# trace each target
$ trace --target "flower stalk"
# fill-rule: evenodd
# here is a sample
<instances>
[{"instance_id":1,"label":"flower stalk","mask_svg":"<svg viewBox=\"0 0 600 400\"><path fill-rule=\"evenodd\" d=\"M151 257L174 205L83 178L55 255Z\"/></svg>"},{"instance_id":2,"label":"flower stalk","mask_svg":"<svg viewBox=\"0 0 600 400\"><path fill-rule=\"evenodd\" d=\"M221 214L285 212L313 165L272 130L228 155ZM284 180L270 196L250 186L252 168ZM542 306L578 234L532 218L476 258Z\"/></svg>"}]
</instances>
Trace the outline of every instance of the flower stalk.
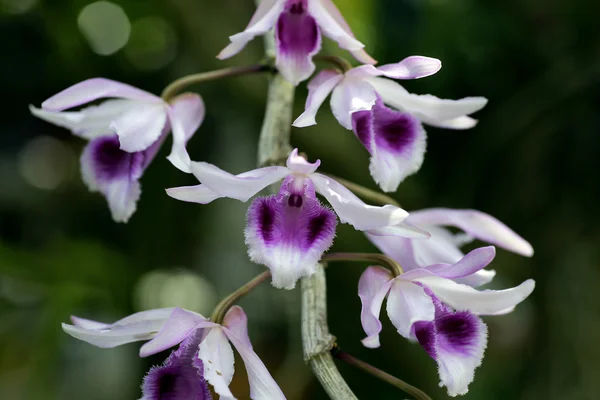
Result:
<instances>
[{"instance_id":1,"label":"flower stalk","mask_svg":"<svg viewBox=\"0 0 600 400\"><path fill-rule=\"evenodd\" d=\"M322 61L327 62L335 66L343 73L347 72L353 68L351 64L345 58L337 56L325 55L318 55L313 58L318 61Z\"/></svg>"},{"instance_id":2,"label":"flower stalk","mask_svg":"<svg viewBox=\"0 0 600 400\"><path fill-rule=\"evenodd\" d=\"M226 313L240 298L246 295L270 277L270 271L267 270L257 276L233 292L218 303L213 312L210 319L217 324L221 324Z\"/></svg>"},{"instance_id":3,"label":"flower stalk","mask_svg":"<svg viewBox=\"0 0 600 400\"><path fill-rule=\"evenodd\" d=\"M347 188L357 195L372 202L376 204L385 205L393 205L397 207L401 207L399 203L394 199L392 197L385 194L365 187L356 183L350 181L343 178L340 178L331 174L326 174L326 175L342 184Z\"/></svg>"},{"instance_id":4,"label":"flower stalk","mask_svg":"<svg viewBox=\"0 0 600 400\"><path fill-rule=\"evenodd\" d=\"M360 253L339 252L335 253L329 253L324 255L321 260L323 262L341 261L372 262L378 264L382 264L390 270L394 276L402 275L404 272L400 264L390 257L383 254L373 253Z\"/></svg>"}]
</instances>

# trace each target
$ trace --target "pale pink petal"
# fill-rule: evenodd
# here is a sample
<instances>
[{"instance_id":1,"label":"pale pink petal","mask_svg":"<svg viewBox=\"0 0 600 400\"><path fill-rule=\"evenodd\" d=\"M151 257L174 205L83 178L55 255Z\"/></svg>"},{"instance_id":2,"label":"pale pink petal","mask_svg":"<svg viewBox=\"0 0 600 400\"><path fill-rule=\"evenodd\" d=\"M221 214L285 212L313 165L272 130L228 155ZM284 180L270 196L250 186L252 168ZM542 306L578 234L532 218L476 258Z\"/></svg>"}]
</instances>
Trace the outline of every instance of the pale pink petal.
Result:
<instances>
[{"instance_id":1,"label":"pale pink petal","mask_svg":"<svg viewBox=\"0 0 600 400\"><path fill-rule=\"evenodd\" d=\"M475 249L470 252L455 264L436 264L427 266L426 269L441 277L451 279L462 278L474 274L489 265L494 258L496 253L494 246L489 246Z\"/></svg>"},{"instance_id":2,"label":"pale pink petal","mask_svg":"<svg viewBox=\"0 0 600 400\"><path fill-rule=\"evenodd\" d=\"M360 298L362 306L361 313L361 322L363 329L368 336L362 340L363 345L370 348L375 348L380 346L379 337L382 327L379 316L382 303L390 288L393 282L391 273L387 269L377 266L372 266L367 268L361 276L358 286L358 294Z\"/></svg>"},{"instance_id":3,"label":"pale pink petal","mask_svg":"<svg viewBox=\"0 0 600 400\"><path fill-rule=\"evenodd\" d=\"M213 387L215 392L223 399L235 399L229 388L231 382L234 374L234 355L231 347L222 327L219 326L211 328L206 336L200 344L198 355L204 367L204 377Z\"/></svg>"},{"instance_id":4,"label":"pale pink petal","mask_svg":"<svg viewBox=\"0 0 600 400\"><path fill-rule=\"evenodd\" d=\"M294 122L292 126L300 127L304 127L317 124L315 118L318 110L327 97L336 86L343 78L343 75L334 70L322 70L309 82L308 87L309 93L306 101L305 110Z\"/></svg>"},{"instance_id":5,"label":"pale pink petal","mask_svg":"<svg viewBox=\"0 0 600 400\"><path fill-rule=\"evenodd\" d=\"M308 175L316 171L321 163L319 159L313 163L309 163L304 157L300 156L297 148L294 148L286 161L286 167L293 172L304 174Z\"/></svg>"},{"instance_id":6,"label":"pale pink petal","mask_svg":"<svg viewBox=\"0 0 600 400\"><path fill-rule=\"evenodd\" d=\"M275 24L285 6L286 0L261 0L254 15L246 29L242 32L229 37L231 43L218 54L217 58L224 59L231 57L241 51L246 45L250 41L255 37L263 34L270 30Z\"/></svg>"},{"instance_id":7,"label":"pale pink petal","mask_svg":"<svg viewBox=\"0 0 600 400\"><path fill-rule=\"evenodd\" d=\"M350 130L352 129L352 113L364 110L371 110L377 99L376 93L372 86L366 80L357 78L350 77L343 80L334 88L330 102L332 112L334 116L343 127Z\"/></svg>"},{"instance_id":8,"label":"pale pink petal","mask_svg":"<svg viewBox=\"0 0 600 400\"><path fill-rule=\"evenodd\" d=\"M198 94L186 93L173 99L172 104L168 112L173 138L173 143L171 152L167 159L177 168L186 173L191 173L190 165L191 161L186 149L187 142L192 136L201 124L205 115L205 108L203 100Z\"/></svg>"},{"instance_id":9,"label":"pale pink petal","mask_svg":"<svg viewBox=\"0 0 600 400\"><path fill-rule=\"evenodd\" d=\"M371 230L365 232L367 238L384 254L399 262L405 272L418 268L423 267L417 264L414 257L412 244L413 240L406 238L396 236L373 234ZM424 239L419 240L420 242L429 240ZM374 231L377 233L384 233L382 232Z\"/></svg>"},{"instance_id":10,"label":"pale pink petal","mask_svg":"<svg viewBox=\"0 0 600 400\"><path fill-rule=\"evenodd\" d=\"M441 69L441 61L437 59L423 56L410 56L397 63L384 65L376 68L383 75L389 78L396 79L417 79L433 75Z\"/></svg>"},{"instance_id":11,"label":"pale pink petal","mask_svg":"<svg viewBox=\"0 0 600 400\"><path fill-rule=\"evenodd\" d=\"M167 195L173 198L181 201L197 203L202 204L207 204L217 199L222 197L204 185L200 184L201 185L183 187L167 188L166 191Z\"/></svg>"},{"instance_id":12,"label":"pale pink petal","mask_svg":"<svg viewBox=\"0 0 600 400\"><path fill-rule=\"evenodd\" d=\"M365 230L374 229L397 224L403 221L409 215L406 211L398 207L391 205L386 205L382 207L367 205L343 185L329 177L316 173L310 175L310 178L314 183L318 193L322 194L326 198L338 215L342 223L349 223L359 230Z\"/></svg>"},{"instance_id":13,"label":"pale pink petal","mask_svg":"<svg viewBox=\"0 0 600 400\"><path fill-rule=\"evenodd\" d=\"M175 308L167 321L161 330L153 339L142 346L139 353L140 357L146 357L157 353L172 347L178 344L182 341L196 329L200 327L207 327L215 325L201 315L194 312L179 308Z\"/></svg>"},{"instance_id":14,"label":"pale pink petal","mask_svg":"<svg viewBox=\"0 0 600 400\"><path fill-rule=\"evenodd\" d=\"M425 292L423 288L411 282L403 280L401 277L395 280L389 292L387 304L387 310L389 318L400 334L406 338L411 338L411 329L414 323L421 321L432 321L435 316L435 309L433 301Z\"/></svg>"},{"instance_id":15,"label":"pale pink petal","mask_svg":"<svg viewBox=\"0 0 600 400\"><path fill-rule=\"evenodd\" d=\"M521 255L529 257L533 255L533 248L529 243L504 224L497 219L485 213L475 210L462 210L442 208L433 208L412 212L409 221L418 225L441 225L458 227L470 235L478 239L501 247Z\"/></svg>"},{"instance_id":16,"label":"pale pink petal","mask_svg":"<svg viewBox=\"0 0 600 400\"><path fill-rule=\"evenodd\" d=\"M430 237L430 233L416 226L406 222L407 221L402 221L393 226L388 226L380 228L366 230L365 232L372 236L377 236L394 238L399 239L403 237L405 238L418 239L427 239Z\"/></svg>"},{"instance_id":17,"label":"pale pink petal","mask_svg":"<svg viewBox=\"0 0 600 400\"><path fill-rule=\"evenodd\" d=\"M517 287L503 290L485 290L479 291L469 286L457 283L449 279L432 276L414 279L427 286L445 303L458 310L468 310L477 314L486 315L497 313L515 306L527 298L533 291L536 283L531 279L527 280Z\"/></svg>"},{"instance_id":18,"label":"pale pink petal","mask_svg":"<svg viewBox=\"0 0 600 400\"><path fill-rule=\"evenodd\" d=\"M233 175L220 169L214 165L203 162L191 162L191 168L192 172L199 181L215 193L221 197L227 197L239 200L245 202L264 188L290 174L290 170L285 167L274 166L261 168L253 170L237 175Z\"/></svg>"},{"instance_id":19,"label":"pale pink petal","mask_svg":"<svg viewBox=\"0 0 600 400\"><path fill-rule=\"evenodd\" d=\"M281 390L257 354L253 351L247 331L247 318L241 307L235 306L229 310L224 319L224 324L223 331L240 355L244 363L248 376L250 388L250 398L254 400L286 399Z\"/></svg>"},{"instance_id":20,"label":"pale pink petal","mask_svg":"<svg viewBox=\"0 0 600 400\"><path fill-rule=\"evenodd\" d=\"M496 275L496 270L491 270L483 269L478 271L472 275L454 279L455 282L467 285L476 288L485 285L489 283L493 280Z\"/></svg>"},{"instance_id":21,"label":"pale pink petal","mask_svg":"<svg viewBox=\"0 0 600 400\"><path fill-rule=\"evenodd\" d=\"M42 109L55 112L60 111L81 105L98 99L111 97L154 102L163 102L160 98L152 94L129 85L104 78L93 78L81 82L74 85L51 97L42 103Z\"/></svg>"},{"instance_id":22,"label":"pale pink petal","mask_svg":"<svg viewBox=\"0 0 600 400\"><path fill-rule=\"evenodd\" d=\"M167 106L163 103L140 103L130 109L112 121L111 127L117 134L119 138L121 149L128 152L134 152L141 151L146 149L156 142L161 135L167 121Z\"/></svg>"}]
</instances>

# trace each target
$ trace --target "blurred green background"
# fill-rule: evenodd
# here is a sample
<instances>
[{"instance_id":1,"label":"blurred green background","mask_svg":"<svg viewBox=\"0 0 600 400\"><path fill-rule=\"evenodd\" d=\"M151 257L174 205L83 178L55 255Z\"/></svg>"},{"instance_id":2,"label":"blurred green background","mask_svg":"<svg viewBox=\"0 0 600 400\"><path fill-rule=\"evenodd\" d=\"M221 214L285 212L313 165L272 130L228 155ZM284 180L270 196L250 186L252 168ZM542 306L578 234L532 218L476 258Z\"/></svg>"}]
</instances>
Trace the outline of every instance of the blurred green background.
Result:
<instances>
[{"instance_id":1,"label":"blurred green background","mask_svg":"<svg viewBox=\"0 0 600 400\"><path fill-rule=\"evenodd\" d=\"M103 197L89 193L80 178L78 159L84 142L64 130L33 118L26 108L83 79L100 76L126 82L158 94L172 80L189 73L259 61L263 43L257 38L236 58L221 62L214 57L228 42L227 37L243 29L254 10L253 0L114 0L110 3L85 0L0 0L0 81L3 93L0 145L0 398L4 400L36 399L139 399L141 380L150 366L161 363L166 353L139 360L137 343L110 350L101 350L67 336L59 327L72 314L110 322L141 309L178 305L208 315L218 300L264 269L248 261L243 236L246 204L226 199L204 206L177 202L164 194L165 187L195 184L195 179L174 169L166 159L167 145L142 178L143 194L135 215L127 225L113 223ZM600 168L600 2L592 0L508 0L500 2L468 0L335 0L359 38L381 63L395 62L413 53L442 59L443 70L429 78L405 83L410 91L450 98L478 95L489 98L489 105L475 116L481 121L473 130L458 132L429 128L428 156L420 173L406 180L394 196L408 210L437 206L479 209L500 218L532 243L537 253L530 260L500 250L493 266L499 273L492 287L511 287L532 276L537 282L536 292L511 315L485 318L490 330L489 345L467 399L600 399L600 302L597 294L600 281L600 236L598 204ZM213 162L232 173L253 169L267 83L266 76L247 76L197 86L207 105L207 119L188 146L192 159ZM425 390L435 399L448 398L438 384L436 365L421 348L402 339L385 317L381 349L362 348L357 281L364 267L359 264L338 264L328 270L329 324L343 349ZM289 399L326 399L325 394L302 361L299 327L299 291L277 291L266 284L240 302L250 317L250 334L256 348ZM314 127L293 130L293 144L323 162L323 170L375 189L368 172L368 154L351 133L340 127L324 106ZM360 399L398 399L408 397L395 389L340 363L340 369ZM375 251L366 239L347 225L339 225L334 251ZM241 399L249 396L244 372L239 359L232 389ZM301 112L306 90L302 84L297 93L295 116ZM325 51L342 54L336 45L325 39Z\"/></svg>"}]
</instances>

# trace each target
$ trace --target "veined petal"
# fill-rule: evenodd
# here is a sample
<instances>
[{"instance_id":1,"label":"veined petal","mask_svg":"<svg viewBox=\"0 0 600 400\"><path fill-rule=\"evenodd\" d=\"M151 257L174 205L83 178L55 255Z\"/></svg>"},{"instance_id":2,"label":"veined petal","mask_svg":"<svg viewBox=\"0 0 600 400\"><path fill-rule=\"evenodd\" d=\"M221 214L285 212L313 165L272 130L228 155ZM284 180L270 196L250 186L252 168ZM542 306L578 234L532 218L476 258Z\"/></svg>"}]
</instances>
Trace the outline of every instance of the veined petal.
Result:
<instances>
[{"instance_id":1,"label":"veined petal","mask_svg":"<svg viewBox=\"0 0 600 400\"><path fill-rule=\"evenodd\" d=\"M51 97L42 103L42 109L48 111L54 112L61 111L87 103L102 98L113 97L144 101L159 102L163 102L160 98L150 93L126 84L103 78L93 78L78 83L70 87Z\"/></svg>"},{"instance_id":2,"label":"veined petal","mask_svg":"<svg viewBox=\"0 0 600 400\"><path fill-rule=\"evenodd\" d=\"M298 154L298 148L294 148L286 161L286 167L293 172L307 175L311 174L317 170L321 163L319 159L313 163L310 163L303 157Z\"/></svg>"},{"instance_id":3,"label":"veined petal","mask_svg":"<svg viewBox=\"0 0 600 400\"><path fill-rule=\"evenodd\" d=\"M343 75L334 70L322 70L309 82L308 87L309 94L306 101L305 110L294 122L292 126L300 127L304 127L316 124L315 116L316 116L318 110L327 97L336 86L343 78Z\"/></svg>"},{"instance_id":4,"label":"veined petal","mask_svg":"<svg viewBox=\"0 0 600 400\"><path fill-rule=\"evenodd\" d=\"M351 32L347 31L348 25L346 24L340 24L341 15L338 10L336 15L335 10L335 5L331 3L327 3L327 7L323 6L326 4L321 0L308 1L308 11L315 19L325 35L334 40L338 43L340 47L350 51L358 51L363 49L364 45L353 36ZM334 11L333 16L329 11Z\"/></svg>"},{"instance_id":5,"label":"veined petal","mask_svg":"<svg viewBox=\"0 0 600 400\"><path fill-rule=\"evenodd\" d=\"M192 162L185 148L188 140L191 138L203 121L205 114L205 106L203 100L199 95L191 93L185 93L176 97L172 100L172 104L168 112L173 138L173 142L171 154L167 158L175 167L187 173L192 173L189 164Z\"/></svg>"},{"instance_id":6,"label":"veined petal","mask_svg":"<svg viewBox=\"0 0 600 400\"><path fill-rule=\"evenodd\" d=\"M462 127L471 127L467 124L461 123L450 123L449 121L471 114L483 108L487 103L487 99L480 97L469 97L457 100L440 99L431 95L416 95L408 93L401 85L389 79L373 77L368 80L382 98L385 103L397 109L411 113L425 123L430 125L458 129Z\"/></svg>"},{"instance_id":7,"label":"veined petal","mask_svg":"<svg viewBox=\"0 0 600 400\"><path fill-rule=\"evenodd\" d=\"M436 264L425 267L428 270L443 278L451 279L462 278L474 274L489 265L494 258L496 253L493 245L472 250L466 255L461 260L454 264Z\"/></svg>"},{"instance_id":8,"label":"veined petal","mask_svg":"<svg viewBox=\"0 0 600 400\"><path fill-rule=\"evenodd\" d=\"M288 176L282 184L279 195L255 199L248 211L248 222L245 232L249 255L252 261L266 265L271 271L273 286L278 288L293 289L298 279L312 274L323 253L331 246L335 235L336 217L332 211L322 206L317 199L312 182L307 178L299 191L295 176Z\"/></svg>"},{"instance_id":9,"label":"veined petal","mask_svg":"<svg viewBox=\"0 0 600 400\"><path fill-rule=\"evenodd\" d=\"M310 177L319 193L325 197L334 209L343 223L349 223L359 230L366 230L379 228L394 225L403 221L409 215L406 211L398 207L391 205L386 205L382 207L367 205L339 182L318 173L313 173Z\"/></svg>"},{"instance_id":10,"label":"veined petal","mask_svg":"<svg viewBox=\"0 0 600 400\"><path fill-rule=\"evenodd\" d=\"M276 59L276 66L279 72L289 81L295 85L308 78L314 72L315 68L312 58L320 49L321 45L321 37L319 29L315 20L311 15L307 14L307 10L303 1L288 3L284 12L280 14L275 30L276 48L277 52Z\"/></svg>"},{"instance_id":11,"label":"veined petal","mask_svg":"<svg viewBox=\"0 0 600 400\"><path fill-rule=\"evenodd\" d=\"M285 167L275 166L256 169L237 175L233 175L211 164L203 162L191 162L191 168L192 172L197 179L203 184L221 197L227 197L239 200L245 202L264 188L290 174L290 170Z\"/></svg>"},{"instance_id":12,"label":"veined petal","mask_svg":"<svg viewBox=\"0 0 600 400\"><path fill-rule=\"evenodd\" d=\"M380 310L384 299L393 283L393 278L391 274L387 269L377 266L372 266L367 268L360 278L358 288L358 294L361 300L362 307L361 312L361 323L367 337L361 341L365 347L376 348L380 346L379 335L382 329L382 325L379 319Z\"/></svg>"},{"instance_id":13,"label":"veined petal","mask_svg":"<svg viewBox=\"0 0 600 400\"><path fill-rule=\"evenodd\" d=\"M400 278L396 278L389 292L387 304L387 310L389 318L400 334L406 338L410 338L411 333L411 329L414 323L422 321L432 321L435 316L435 308L432 299L426 294L424 289L418 285Z\"/></svg>"},{"instance_id":14,"label":"veined petal","mask_svg":"<svg viewBox=\"0 0 600 400\"><path fill-rule=\"evenodd\" d=\"M242 358L247 372L250 388L250 398L254 400L268 400L285 399L284 395L261 360L253 350L247 331L247 318L243 310L239 306L234 306L229 310L224 319L224 324L223 331L229 340L234 346Z\"/></svg>"},{"instance_id":15,"label":"veined petal","mask_svg":"<svg viewBox=\"0 0 600 400\"><path fill-rule=\"evenodd\" d=\"M175 399L198 400L211 400L212 398L207 384L203 376L204 368L202 363L197 357L198 348L202 334L202 328L191 333L181 344L177 350L173 351L164 363L160 366L152 368L146 376L142 385L143 395L142 400L160 400Z\"/></svg>"},{"instance_id":16,"label":"veined petal","mask_svg":"<svg viewBox=\"0 0 600 400\"><path fill-rule=\"evenodd\" d=\"M221 399L235 399L229 388L231 382L234 374L234 356L233 351L225 334L222 327L210 328L209 332L200 344L198 355L204 367L204 378L213 386L214 390L218 395L222 396Z\"/></svg>"},{"instance_id":17,"label":"veined petal","mask_svg":"<svg viewBox=\"0 0 600 400\"><path fill-rule=\"evenodd\" d=\"M396 79L417 79L433 75L441 69L441 61L437 59L423 56L410 56L397 63L384 65L376 68L383 75L389 78Z\"/></svg>"},{"instance_id":18,"label":"veined petal","mask_svg":"<svg viewBox=\"0 0 600 400\"><path fill-rule=\"evenodd\" d=\"M465 395L468 391L468 385L473 381L475 369L481 364L487 343L487 328L481 319L467 311L446 313L436 318L434 322L416 324L415 334L419 342L432 358L436 360L439 366L440 386L447 386L449 396Z\"/></svg>"},{"instance_id":19,"label":"veined petal","mask_svg":"<svg viewBox=\"0 0 600 400\"><path fill-rule=\"evenodd\" d=\"M322 6L328 13L330 17L334 19L341 28L349 35L353 38L355 37L346 21L339 10L331 0L319 0ZM362 63L367 64L376 64L376 60L375 60L362 48L360 49L351 51L351 53L356 59Z\"/></svg>"},{"instance_id":20,"label":"veined petal","mask_svg":"<svg viewBox=\"0 0 600 400\"><path fill-rule=\"evenodd\" d=\"M166 190L167 195L178 200L197 203L202 204L207 204L217 199L222 197L201 183L200 185L182 187L168 188Z\"/></svg>"},{"instance_id":21,"label":"veined petal","mask_svg":"<svg viewBox=\"0 0 600 400\"><path fill-rule=\"evenodd\" d=\"M437 225L454 226L459 228L476 238L485 242L491 243L521 255L529 257L533 255L533 249L530 244L504 224L497 219L485 213L474 210L458 210L443 208L433 208L418 211L411 213L410 222L420 225Z\"/></svg>"},{"instance_id":22,"label":"veined petal","mask_svg":"<svg viewBox=\"0 0 600 400\"><path fill-rule=\"evenodd\" d=\"M330 101L331 109L334 116L343 127L350 130L352 129L352 114L358 111L371 110L377 99L376 93L372 86L365 80L353 77L347 77L340 82L334 89Z\"/></svg>"},{"instance_id":23,"label":"veined petal","mask_svg":"<svg viewBox=\"0 0 600 400\"><path fill-rule=\"evenodd\" d=\"M222 60L233 56L241 51L249 41L250 41L256 36L264 34L274 26L279 16L283 11L286 0L261 0L249 24L244 31L229 37L231 43L218 54L217 58Z\"/></svg>"},{"instance_id":24,"label":"veined petal","mask_svg":"<svg viewBox=\"0 0 600 400\"><path fill-rule=\"evenodd\" d=\"M352 114L353 129L356 135L371 154L370 169L371 174L380 187L385 192L395 192L399 185L406 177L415 173L419 170L423 162L426 146L426 133L419 121L410 114L388 109L379 98L371 111L360 111Z\"/></svg>"},{"instance_id":25,"label":"veined petal","mask_svg":"<svg viewBox=\"0 0 600 400\"><path fill-rule=\"evenodd\" d=\"M179 308L175 308L166 323L157 335L150 341L144 344L140 349L140 357L146 357L157 353L172 347L180 343L194 331L198 328L214 326L215 324L209 321L201 315L194 312Z\"/></svg>"},{"instance_id":26,"label":"veined petal","mask_svg":"<svg viewBox=\"0 0 600 400\"><path fill-rule=\"evenodd\" d=\"M84 341L101 348L111 348L124 344L142 340L147 340L155 336L162 328L166 323L173 310L172 308L159 309L146 311L134 314L111 324L105 324L76 317L71 317L74 325L62 324L63 330L70 335L80 340Z\"/></svg>"},{"instance_id":27,"label":"veined petal","mask_svg":"<svg viewBox=\"0 0 600 400\"><path fill-rule=\"evenodd\" d=\"M438 277L431 276L427 277L417 278L415 280L427 286L445 303L458 310L468 310L477 314L484 315L494 314L515 306L527 298L533 292L536 283L531 279L525 281L520 285L513 288L502 290L485 290L479 291L469 286L457 283L449 279Z\"/></svg>"},{"instance_id":28,"label":"veined petal","mask_svg":"<svg viewBox=\"0 0 600 400\"><path fill-rule=\"evenodd\" d=\"M98 191L104 195L107 200L113 219L117 222L127 222L136 209L136 205L141 193L139 181L147 164L147 159L153 156L147 152L128 153L119 148L119 139L115 135L101 137L91 140L85 148L81 157L81 168L83 180L91 191Z\"/></svg>"},{"instance_id":29,"label":"veined petal","mask_svg":"<svg viewBox=\"0 0 600 400\"><path fill-rule=\"evenodd\" d=\"M135 152L145 150L158 140L165 126L167 119L167 106L163 103L151 103L139 103L135 107L131 107L128 111L122 114L111 123L111 127L117 134L119 138L121 149L128 152Z\"/></svg>"}]
</instances>

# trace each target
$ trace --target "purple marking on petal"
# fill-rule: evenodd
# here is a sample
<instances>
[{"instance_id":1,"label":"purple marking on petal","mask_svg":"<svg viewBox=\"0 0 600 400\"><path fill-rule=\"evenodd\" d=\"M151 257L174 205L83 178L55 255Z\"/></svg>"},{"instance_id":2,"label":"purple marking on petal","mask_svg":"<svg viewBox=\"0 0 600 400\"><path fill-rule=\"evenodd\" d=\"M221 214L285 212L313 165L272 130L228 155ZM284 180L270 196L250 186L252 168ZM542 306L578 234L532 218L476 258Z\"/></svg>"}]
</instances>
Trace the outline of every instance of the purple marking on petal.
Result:
<instances>
[{"instance_id":1,"label":"purple marking on petal","mask_svg":"<svg viewBox=\"0 0 600 400\"><path fill-rule=\"evenodd\" d=\"M373 116L371 111L357 111L352 114L352 124L353 130L355 134L359 140L372 155L373 149Z\"/></svg>"},{"instance_id":2,"label":"purple marking on petal","mask_svg":"<svg viewBox=\"0 0 600 400\"><path fill-rule=\"evenodd\" d=\"M333 211L322 206L317 199L313 183L310 179L290 175L284 181L277 195L256 199L248 210L248 224L245 231L250 256L253 261L266 265L272 270L273 284L277 287L292 288L300 277L309 275L314 271L314 267L322 255L331 245L335 235L336 217Z\"/></svg>"},{"instance_id":3,"label":"purple marking on petal","mask_svg":"<svg viewBox=\"0 0 600 400\"><path fill-rule=\"evenodd\" d=\"M450 351L464 355L472 355L474 348L478 344L480 329L480 319L469 311L459 311L458 312L446 314L435 320L436 327L437 331L440 336L439 341L439 346L444 348L446 351Z\"/></svg>"},{"instance_id":4,"label":"purple marking on petal","mask_svg":"<svg viewBox=\"0 0 600 400\"><path fill-rule=\"evenodd\" d=\"M383 147L389 151L400 153L410 150L418 134L420 127L419 121L408 113L404 113L390 109L384 105L381 99L378 99L372 110L373 116L373 126L375 142L378 147Z\"/></svg>"},{"instance_id":5,"label":"purple marking on petal","mask_svg":"<svg viewBox=\"0 0 600 400\"><path fill-rule=\"evenodd\" d=\"M415 335L420 344L423 348L433 359L437 359L436 346L436 335L434 322L423 322L421 321L414 324L414 329Z\"/></svg>"},{"instance_id":6,"label":"purple marking on petal","mask_svg":"<svg viewBox=\"0 0 600 400\"><path fill-rule=\"evenodd\" d=\"M197 356L200 339L203 331L199 329L185 339L177 350L173 351L162 366L152 368L144 379L142 386L144 400L211 400L212 398L206 382L203 376L204 370L202 362Z\"/></svg>"}]
</instances>

